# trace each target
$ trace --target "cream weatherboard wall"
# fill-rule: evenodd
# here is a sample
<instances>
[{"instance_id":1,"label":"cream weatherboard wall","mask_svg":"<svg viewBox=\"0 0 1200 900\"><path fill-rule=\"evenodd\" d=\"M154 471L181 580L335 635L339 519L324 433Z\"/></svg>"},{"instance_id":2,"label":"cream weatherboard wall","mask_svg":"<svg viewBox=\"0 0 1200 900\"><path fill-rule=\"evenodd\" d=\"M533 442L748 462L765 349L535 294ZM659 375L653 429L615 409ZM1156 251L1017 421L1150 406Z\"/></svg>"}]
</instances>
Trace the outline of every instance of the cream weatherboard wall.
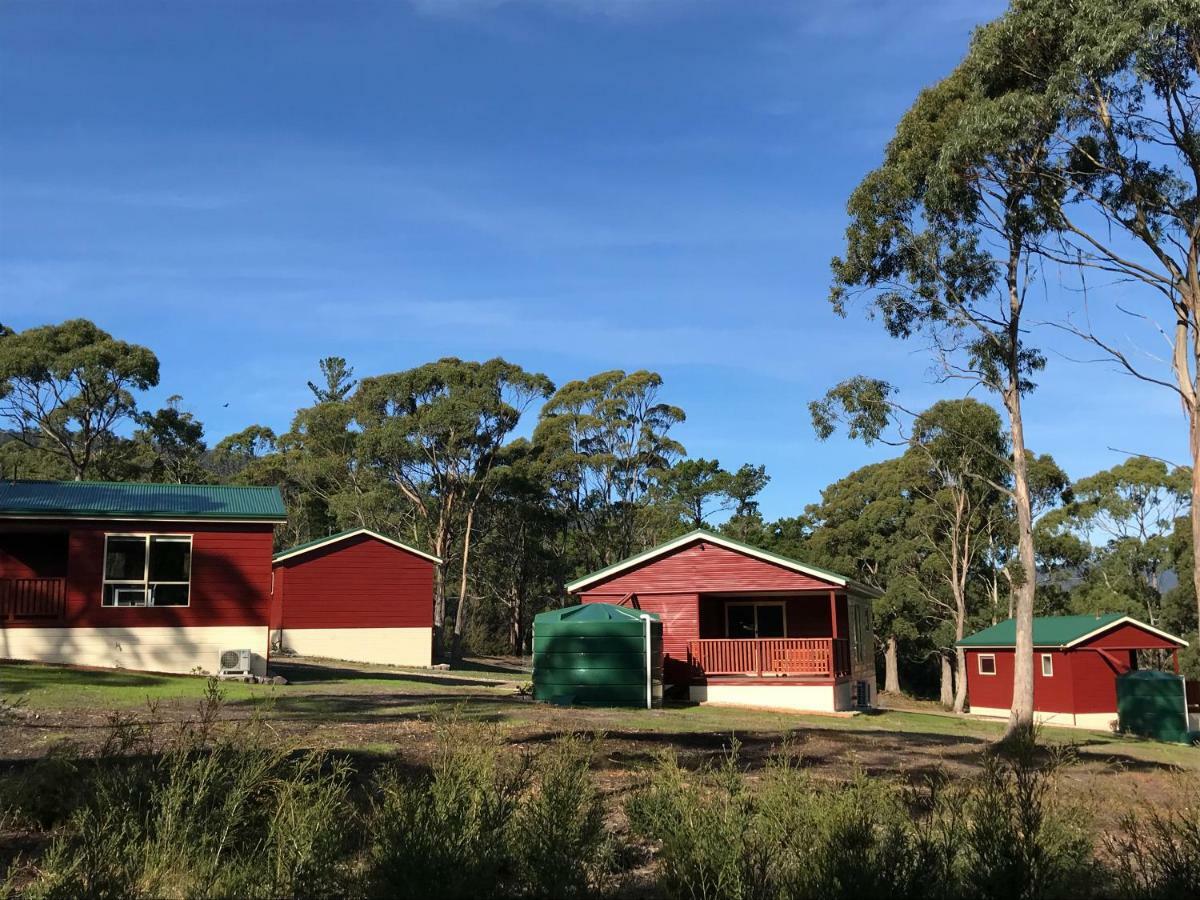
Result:
<instances>
[{"instance_id":1,"label":"cream weatherboard wall","mask_svg":"<svg viewBox=\"0 0 1200 900\"><path fill-rule=\"evenodd\" d=\"M0 658L174 673L216 673L219 669L219 656L222 651L250 649L253 654L252 672L260 676L266 674L268 639L268 627L264 624L247 626L175 627L121 627L19 628L0 629Z\"/></svg>"},{"instance_id":2,"label":"cream weatherboard wall","mask_svg":"<svg viewBox=\"0 0 1200 900\"><path fill-rule=\"evenodd\" d=\"M802 684L764 684L724 683L714 679L705 685L693 685L689 687L690 699L694 702L733 706L802 711L833 712L851 709L853 703L852 684L844 683L826 685Z\"/></svg>"},{"instance_id":3,"label":"cream weatherboard wall","mask_svg":"<svg viewBox=\"0 0 1200 900\"><path fill-rule=\"evenodd\" d=\"M283 629L278 643L283 651L306 657L318 657L356 662L413 667L428 667L432 665L432 628L422 627L404 628L309 628Z\"/></svg>"}]
</instances>

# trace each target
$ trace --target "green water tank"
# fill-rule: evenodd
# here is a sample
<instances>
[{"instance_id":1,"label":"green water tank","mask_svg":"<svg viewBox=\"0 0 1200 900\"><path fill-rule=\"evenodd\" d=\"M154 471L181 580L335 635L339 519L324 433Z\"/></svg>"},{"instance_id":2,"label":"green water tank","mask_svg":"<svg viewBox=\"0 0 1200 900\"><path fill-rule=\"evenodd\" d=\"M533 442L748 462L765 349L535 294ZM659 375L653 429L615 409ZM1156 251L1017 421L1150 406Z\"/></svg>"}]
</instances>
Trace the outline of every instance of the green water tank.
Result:
<instances>
[{"instance_id":1,"label":"green water tank","mask_svg":"<svg viewBox=\"0 0 1200 900\"><path fill-rule=\"evenodd\" d=\"M542 613L534 618L533 638L534 696L536 700L564 705L648 707L662 705L662 623L657 615L626 607L600 603L590 603Z\"/></svg>"},{"instance_id":2,"label":"green water tank","mask_svg":"<svg viewBox=\"0 0 1200 900\"><path fill-rule=\"evenodd\" d=\"M1118 714L1120 731L1164 741L1189 743L1188 722L1184 680L1181 676L1155 670L1134 670L1116 678Z\"/></svg>"}]
</instances>

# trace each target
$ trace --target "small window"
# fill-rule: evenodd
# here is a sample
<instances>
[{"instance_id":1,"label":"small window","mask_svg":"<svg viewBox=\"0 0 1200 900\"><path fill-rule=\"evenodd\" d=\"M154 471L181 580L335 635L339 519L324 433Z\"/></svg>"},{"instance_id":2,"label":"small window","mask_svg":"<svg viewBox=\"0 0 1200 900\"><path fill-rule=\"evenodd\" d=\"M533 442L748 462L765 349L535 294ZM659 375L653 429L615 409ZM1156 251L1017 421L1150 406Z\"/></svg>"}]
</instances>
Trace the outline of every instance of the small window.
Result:
<instances>
[{"instance_id":1,"label":"small window","mask_svg":"<svg viewBox=\"0 0 1200 900\"><path fill-rule=\"evenodd\" d=\"M1053 677L1053 658L1051 654L1041 654L1041 669L1043 677Z\"/></svg>"},{"instance_id":2,"label":"small window","mask_svg":"<svg viewBox=\"0 0 1200 900\"><path fill-rule=\"evenodd\" d=\"M980 654L978 657L978 670L980 675L996 675L996 662L994 654Z\"/></svg>"}]
</instances>

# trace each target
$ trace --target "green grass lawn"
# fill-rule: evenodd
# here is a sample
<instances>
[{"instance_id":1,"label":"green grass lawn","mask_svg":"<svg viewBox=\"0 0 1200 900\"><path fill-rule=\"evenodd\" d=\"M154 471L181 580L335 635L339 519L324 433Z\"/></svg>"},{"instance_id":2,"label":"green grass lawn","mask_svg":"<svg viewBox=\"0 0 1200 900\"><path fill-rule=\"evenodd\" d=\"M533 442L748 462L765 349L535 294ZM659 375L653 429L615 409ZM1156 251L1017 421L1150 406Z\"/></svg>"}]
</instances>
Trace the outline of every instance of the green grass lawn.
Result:
<instances>
[{"instance_id":1,"label":"green grass lawn","mask_svg":"<svg viewBox=\"0 0 1200 900\"><path fill-rule=\"evenodd\" d=\"M666 734L785 732L803 729L923 736L978 741L992 741L1003 731L1002 723L936 713L888 710L865 715L841 717L691 705L670 706L658 711L551 707L516 698L513 688L520 679L504 681L480 677L478 671L444 672L389 670L361 670L283 662L279 667L291 682L285 686L224 683L226 699L234 707L255 701L269 700L272 715L282 718L318 721L325 725L425 716L457 706L466 717L532 728ZM149 701L181 702L201 699L207 685L204 677L163 675L110 670L87 670L36 664L0 663L0 697L31 710L126 709L145 705ZM1200 770L1200 749L1074 729L1046 728L1042 733L1045 740L1077 746L1083 753L1138 759Z\"/></svg>"}]
</instances>

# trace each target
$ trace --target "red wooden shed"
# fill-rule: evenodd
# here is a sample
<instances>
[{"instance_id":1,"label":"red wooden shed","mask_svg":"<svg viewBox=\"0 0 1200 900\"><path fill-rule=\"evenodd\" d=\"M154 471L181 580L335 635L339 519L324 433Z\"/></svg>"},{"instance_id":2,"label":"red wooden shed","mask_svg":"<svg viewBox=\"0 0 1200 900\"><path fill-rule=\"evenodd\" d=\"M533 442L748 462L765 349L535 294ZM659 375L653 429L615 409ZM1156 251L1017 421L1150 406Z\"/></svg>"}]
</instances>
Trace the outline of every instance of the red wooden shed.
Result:
<instances>
[{"instance_id":1,"label":"red wooden shed","mask_svg":"<svg viewBox=\"0 0 1200 900\"><path fill-rule=\"evenodd\" d=\"M271 557L274 527L287 518L279 490L267 487L9 480L0 482L0 657L167 672L218 671L223 650L250 651L250 670L263 675L267 663Z\"/></svg>"},{"instance_id":2,"label":"red wooden shed","mask_svg":"<svg viewBox=\"0 0 1200 900\"><path fill-rule=\"evenodd\" d=\"M273 646L301 655L389 665L430 666L432 662L434 579L438 558L367 529L354 529L294 547L274 555L271 621Z\"/></svg>"},{"instance_id":3,"label":"red wooden shed","mask_svg":"<svg viewBox=\"0 0 1200 900\"><path fill-rule=\"evenodd\" d=\"M1138 667L1138 651L1161 651L1174 657L1177 671L1177 650L1188 645L1184 640L1122 614L1034 617L1034 720L1044 723L1107 730L1114 727L1117 719L1116 677ZM966 655L968 698L971 714L988 717L1008 717L1011 705L1015 656L1015 622L1011 618L963 639L959 643Z\"/></svg>"},{"instance_id":4,"label":"red wooden shed","mask_svg":"<svg viewBox=\"0 0 1200 900\"><path fill-rule=\"evenodd\" d=\"M697 530L582 578L566 587L583 602L626 603L659 615L663 621L664 682L686 690L691 699L702 702L823 711L843 710L872 703L875 695L874 651L870 602L879 592L843 576L706 531Z\"/></svg>"}]
</instances>

